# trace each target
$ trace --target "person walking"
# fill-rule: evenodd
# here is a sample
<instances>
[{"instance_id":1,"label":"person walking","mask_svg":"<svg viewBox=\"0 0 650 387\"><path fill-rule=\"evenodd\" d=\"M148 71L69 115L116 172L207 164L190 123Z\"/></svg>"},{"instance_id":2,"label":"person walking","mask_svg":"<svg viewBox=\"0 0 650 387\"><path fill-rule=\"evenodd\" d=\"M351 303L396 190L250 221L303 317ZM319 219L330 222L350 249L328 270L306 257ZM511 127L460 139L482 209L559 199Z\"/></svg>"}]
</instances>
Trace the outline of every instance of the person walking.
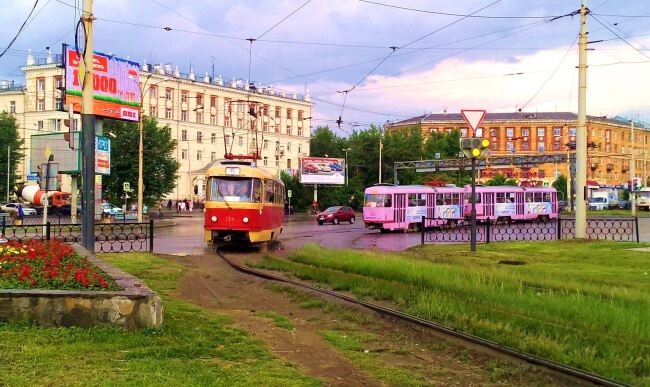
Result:
<instances>
[{"instance_id":1,"label":"person walking","mask_svg":"<svg viewBox=\"0 0 650 387\"><path fill-rule=\"evenodd\" d=\"M190 200L188 204L188 208L189 212L193 212L194 202L193 200Z\"/></svg>"},{"instance_id":2,"label":"person walking","mask_svg":"<svg viewBox=\"0 0 650 387\"><path fill-rule=\"evenodd\" d=\"M170 212L172 208L172 199L170 198L167 203L167 207Z\"/></svg>"},{"instance_id":3,"label":"person walking","mask_svg":"<svg viewBox=\"0 0 650 387\"><path fill-rule=\"evenodd\" d=\"M159 202L158 211L158 216L159 218L163 218L163 206L162 201L160 204Z\"/></svg>"},{"instance_id":4,"label":"person walking","mask_svg":"<svg viewBox=\"0 0 650 387\"><path fill-rule=\"evenodd\" d=\"M22 205L19 204L17 210L17 216L18 224L20 224L22 225L25 215L24 216L24 211Z\"/></svg>"}]
</instances>

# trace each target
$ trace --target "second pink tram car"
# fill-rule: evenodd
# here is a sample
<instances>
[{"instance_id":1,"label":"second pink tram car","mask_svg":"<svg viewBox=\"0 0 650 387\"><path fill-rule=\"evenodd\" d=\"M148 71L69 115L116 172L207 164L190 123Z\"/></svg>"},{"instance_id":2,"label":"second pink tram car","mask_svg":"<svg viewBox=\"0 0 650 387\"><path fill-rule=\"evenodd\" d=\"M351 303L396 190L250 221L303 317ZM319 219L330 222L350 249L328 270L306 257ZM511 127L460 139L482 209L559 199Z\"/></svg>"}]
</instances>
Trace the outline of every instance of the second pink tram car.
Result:
<instances>
[{"instance_id":1,"label":"second pink tram car","mask_svg":"<svg viewBox=\"0 0 650 387\"><path fill-rule=\"evenodd\" d=\"M447 224L452 225L469 219L471 215L471 186L462 187L433 187L418 185L399 186L386 184L369 187L365 190L363 216L366 227L385 231L414 229L422 226L422 217L427 218L425 227L433 227ZM538 220L546 220L556 218L558 213L557 193L554 188L521 187L511 186L477 186L476 191L477 200L476 207L478 221L504 222Z\"/></svg>"}]
</instances>

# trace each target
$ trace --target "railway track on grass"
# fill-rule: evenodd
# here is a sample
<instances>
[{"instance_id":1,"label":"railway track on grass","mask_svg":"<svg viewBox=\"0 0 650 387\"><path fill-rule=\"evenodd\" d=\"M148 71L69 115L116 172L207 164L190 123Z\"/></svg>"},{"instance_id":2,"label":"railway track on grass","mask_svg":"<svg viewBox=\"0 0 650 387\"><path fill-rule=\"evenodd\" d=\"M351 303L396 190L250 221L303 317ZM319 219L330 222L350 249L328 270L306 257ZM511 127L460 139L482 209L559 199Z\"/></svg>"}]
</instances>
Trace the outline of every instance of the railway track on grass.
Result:
<instances>
[{"instance_id":1,"label":"railway track on grass","mask_svg":"<svg viewBox=\"0 0 650 387\"><path fill-rule=\"evenodd\" d=\"M363 301L347 295L321 288L299 281L294 280L278 275L255 269L238 263L227 257L222 249L217 249L217 254L229 265L238 271L264 279L286 283L320 293L361 306L386 316L389 316L421 326L450 336L527 362L582 381L605 386L629 386L629 385L589 372L523 352L517 350L480 337L476 336L427 320L379 305Z\"/></svg>"}]
</instances>

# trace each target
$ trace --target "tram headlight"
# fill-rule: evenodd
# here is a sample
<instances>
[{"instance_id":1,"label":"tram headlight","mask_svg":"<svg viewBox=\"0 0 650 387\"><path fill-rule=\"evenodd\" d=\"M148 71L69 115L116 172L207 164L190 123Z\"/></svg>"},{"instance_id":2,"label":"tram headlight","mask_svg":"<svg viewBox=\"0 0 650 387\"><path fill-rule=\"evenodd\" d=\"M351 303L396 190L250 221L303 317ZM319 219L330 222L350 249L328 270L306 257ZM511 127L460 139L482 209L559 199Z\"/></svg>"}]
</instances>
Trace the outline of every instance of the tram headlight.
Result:
<instances>
[{"instance_id":1,"label":"tram headlight","mask_svg":"<svg viewBox=\"0 0 650 387\"><path fill-rule=\"evenodd\" d=\"M217 222L217 216L212 216L211 219L212 222Z\"/></svg>"},{"instance_id":2,"label":"tram headlight","mask_svg":"<svg viewBox=\"0 0 650 387\"><path fill-rule=\"evenodd\" d=\"M247 217L245 217L241 220L243 220L243 223L247 223L249 222L249 218Z\"/></svg>"}]
</instances>

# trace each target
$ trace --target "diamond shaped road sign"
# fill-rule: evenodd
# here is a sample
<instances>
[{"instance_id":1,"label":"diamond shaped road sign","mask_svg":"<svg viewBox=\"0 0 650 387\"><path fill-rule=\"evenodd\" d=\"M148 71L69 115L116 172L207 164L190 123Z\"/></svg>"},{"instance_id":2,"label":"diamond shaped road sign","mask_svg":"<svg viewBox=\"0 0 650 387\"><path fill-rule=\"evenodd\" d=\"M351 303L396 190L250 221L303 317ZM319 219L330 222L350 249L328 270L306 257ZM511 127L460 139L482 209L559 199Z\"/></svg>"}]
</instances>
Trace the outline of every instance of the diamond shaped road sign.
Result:
<instances>
[{"instance_id":1,"label":"diamond shaped road sign","mask_svg":"<svg viewBox=\"0 0 650 387\"><path fill-rule=\"evenodd\" d=\"M461 110L461 114L467 123L474 132L476 137L482 137L482 131L477 130L480 126L483 119L486 113L486 110Z\"/></svg>"}]
</instances>

